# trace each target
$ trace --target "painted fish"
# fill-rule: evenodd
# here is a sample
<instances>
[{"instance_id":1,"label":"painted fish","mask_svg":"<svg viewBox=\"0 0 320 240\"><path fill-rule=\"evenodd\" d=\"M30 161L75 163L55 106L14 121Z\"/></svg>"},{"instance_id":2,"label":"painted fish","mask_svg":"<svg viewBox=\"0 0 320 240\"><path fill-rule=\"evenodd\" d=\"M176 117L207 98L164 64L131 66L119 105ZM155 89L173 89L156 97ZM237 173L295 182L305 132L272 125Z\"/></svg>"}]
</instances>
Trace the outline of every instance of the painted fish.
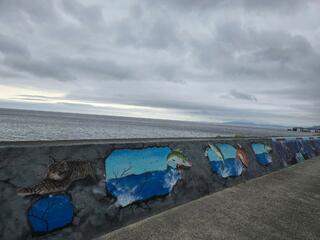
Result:
<instances>
[{"instance_id":1,"label":"painted fish","mask_svg":"<svg viewBox=\"0 0 320 240\"><path fill-rule=\"evenodd\" d=\"M270 146L266 145L265 144L265 149L267 153L271 153L272 152L272 148Z\"/></svg>"},{"instance_id":2,"label":"painted fish","mask_svg":"<svg viewBox=\"0 0 320 240\"><path fill-rule=\"evenodd\" d=\"M188 167L188 168L192 166L192 164L182 152L180 149L176 149L172 151L171 151L169 155L167 157L168 165L172 165L172 164L176 166L177 167Z\"/></svg>"},{"instance_id":3,"label":"painted fish","mask_svg":"<svg viewBox=\"0 0 320 240\"><path fill-rule=\"evenodd\" d=\"M222 152L221 153L220 149L218 149L215 145L209 144L210 149L214 152L219 159L221 161L225 160L224 159Z\"/></svg>"}]
</instances>

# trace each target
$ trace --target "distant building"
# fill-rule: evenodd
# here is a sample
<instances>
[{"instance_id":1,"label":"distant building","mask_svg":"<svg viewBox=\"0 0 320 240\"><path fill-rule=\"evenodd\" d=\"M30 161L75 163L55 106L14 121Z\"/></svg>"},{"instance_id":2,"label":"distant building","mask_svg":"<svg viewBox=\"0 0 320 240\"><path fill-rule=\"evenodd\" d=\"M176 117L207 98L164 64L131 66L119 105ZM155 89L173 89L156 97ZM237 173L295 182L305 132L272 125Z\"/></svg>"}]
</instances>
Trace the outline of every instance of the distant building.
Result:
<instances>
[{"instance_id":1,"label":"distant building","mask_svg":"<svg viewBox=\"0 0 320 240\"><path fill-rule=\"evenodd\" d=\"M298 127L294 127L290 129L287 130L289 131L304 132L319 133L320 133L320 129L316 128L308 128Z\"/></svg>"}]
</instances>

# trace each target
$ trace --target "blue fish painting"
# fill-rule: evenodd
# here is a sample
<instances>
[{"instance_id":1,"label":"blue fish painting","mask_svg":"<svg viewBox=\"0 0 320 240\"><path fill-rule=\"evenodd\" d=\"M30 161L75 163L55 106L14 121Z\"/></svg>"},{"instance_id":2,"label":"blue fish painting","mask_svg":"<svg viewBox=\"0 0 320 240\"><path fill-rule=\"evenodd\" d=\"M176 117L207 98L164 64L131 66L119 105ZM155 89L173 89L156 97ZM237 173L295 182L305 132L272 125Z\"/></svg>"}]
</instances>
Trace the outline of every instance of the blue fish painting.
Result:
<instances>
[{"instance_id":1,"label":"blue fish painting","mask_svg":"<svg viewBox=\"0 0 320 240\"><path fill-rule=\"evenodd\" d=\"M242 162L238 159L236 158L237 154L237 150L232 145L228 144L217 144L213 145L209 144L209 146L206 151L206 155L211 163L211 167L212 171L224 178L229 177L234 177L239 176L242 174L243 168Z\"/></svg>"},{"instance_id":2,"label":"blue fish painting","mask_svg":"<svg viewBox=\"0 0 320 240\"><path fill-rule=\"evenodd\" d=\"M35 202L31 207L28 212L28 220L30 224L32 229L34 233L42 234L50 232L60 228L64 227L72 222L74 211L74 209L69 196L65 194L60 194L58 195L50 196L42 198Z\"/></svg>"},{"instance_id":3,"label":"blue fish painting","mask_svg":"<svg viewBox=\"0 0 320 240\"><path fill-rule=\"evenodd\" d=\"M268 146L264 144L258 143L254 143L253 145L252 143L252 148L255 154L257 160L260 164L265 166L271 163L272 161L271 155L270 154L271 148Z\"/></svg>"},{"instance_id":4,"label":"blue fish painting","mask_svg":"<svg viewBox=\"0 0 320 240\"><path fill-rule=\"evenodd\" d=\"M132 203L147 200L157 196L164 196L170 193L178 181L181 177L181 168L187 168L191 167L191 162L184 156L180 150L172 150L168 147L149 147L151 148L137 149L121 149L115 150L107 157L105 162L106 174L106 189L112 196L116 198L116 205L123 207L130 205Z\"/></svg>"}]
</instances>

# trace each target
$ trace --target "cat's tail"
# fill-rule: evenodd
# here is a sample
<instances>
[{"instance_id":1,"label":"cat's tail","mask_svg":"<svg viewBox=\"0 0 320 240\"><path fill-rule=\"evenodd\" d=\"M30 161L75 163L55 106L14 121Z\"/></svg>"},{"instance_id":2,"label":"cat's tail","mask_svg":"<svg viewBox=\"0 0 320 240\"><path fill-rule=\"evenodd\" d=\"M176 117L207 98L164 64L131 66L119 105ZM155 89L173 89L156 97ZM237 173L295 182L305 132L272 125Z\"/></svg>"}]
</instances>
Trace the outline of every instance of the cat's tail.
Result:
<instances>
[{"instance_id":1,"label":"cat's tail","mask_svg":"<svg viewBox=\"0 0 320 240\"><path fill-rule=\"evenodd\" d=\"M27 187L20 187L22 188L18 188L17 191L17 195L22 196L28 196L32 195L37 194L34 190L33 188Z\"/></svg>"}]
</instances>

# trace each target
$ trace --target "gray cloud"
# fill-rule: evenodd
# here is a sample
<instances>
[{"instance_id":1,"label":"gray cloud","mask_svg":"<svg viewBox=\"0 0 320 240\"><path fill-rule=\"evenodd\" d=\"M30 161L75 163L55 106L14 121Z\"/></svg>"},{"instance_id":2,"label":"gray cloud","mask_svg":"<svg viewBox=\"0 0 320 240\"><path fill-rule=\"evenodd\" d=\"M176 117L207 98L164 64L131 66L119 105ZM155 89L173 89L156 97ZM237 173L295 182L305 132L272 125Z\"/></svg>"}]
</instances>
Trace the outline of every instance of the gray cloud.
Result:
<instances>
[{"instance_id":1,"label":"gray cloud","mask_svg":"<svg viewBox=\"0 0 320 240\"><path fill-rule=\"evenodd\" d=\"M27 89L25 94L20 93L14 98L25 101L40 100L44 102L51 100L65 101L70 110L73 105L76 112L87 107L99 114L102 108L92 107L91 104L123 104L132 107L147 107L156 113L165 112L173 118L190 117L197 120L240 120L274 122L284 122L314 124L320 120L319 112L320 70L319 18L320 4L317 0L301 1L297 0L287 1L283 0L261 1L202 0L128 1L121 0L115 2L72 0L44 1L2 0L0 4L0 85ZM59 97L46 96L46 91L59 92ZM36 90L44 94L28 94L29 89ZM55 104L52 108L61 109L63 104ZM75 100L80 104L67 102ZM110 109L104 110L113 113Z\"/></svg>"},{"instance_id":2,"label":"gray cloud","mask_svg":"<svg viewBox=\"0 0 320 240\"><path fill-rule=\"evenodd\" d=\"M12 55L25 56L29 56L29 52L27 48L23 45L23 43L16 39L5 35L0 33L0 52L6 55Z\"/></svg>"},{"instance_id":3,"label":"gray cloud","mask_svg":"<svg viewBox=\"0 0 320 240\"><path fill-rule=\"evenodd\" d=\"M240 92L236 90L232 90L230 93L230 96L234 98L239 99L251 101L257 102L257 98L255 96L241 92Z\"/></svg>"}]
</instances>

